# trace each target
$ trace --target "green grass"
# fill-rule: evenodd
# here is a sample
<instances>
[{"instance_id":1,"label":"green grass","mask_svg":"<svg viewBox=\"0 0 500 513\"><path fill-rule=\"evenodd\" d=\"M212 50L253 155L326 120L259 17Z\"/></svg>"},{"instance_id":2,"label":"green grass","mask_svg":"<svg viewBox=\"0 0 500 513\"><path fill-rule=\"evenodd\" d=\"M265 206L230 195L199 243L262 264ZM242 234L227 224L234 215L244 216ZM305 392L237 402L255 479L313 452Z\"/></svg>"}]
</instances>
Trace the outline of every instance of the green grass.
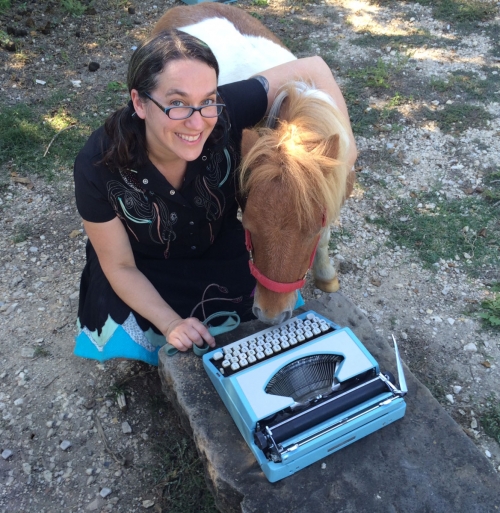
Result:
<instances>
[{"instance_id":1,"label":"green grass","mask_svg":"<svg viewBox=\"0 0 500 513\"><path fill-rule=\"evenodd\" d=\"M491 72L496 70L496 68L483 67L482 70L486 77L485 81L480 79L478 73L463 71L457 71L453 72L444 79L438 79L432 78L430 82L430 86L432 90L440 93L446 94L448 99L455 99L456 95L460 95L460 100L456 100L460 102L469 100L490 101L492 97L498 90L500 86L500 75L493 75Z\"/></svg>"},{"instance_id":2,"label":"green grass","mask_svg":"<svg viewBox=\"0 0 500 513\"><path fill-rule=\"evenodd\" d=\"M50 180L54 179L62 172L66 172L72 168L75 157L92 131L101 125L109 112L125 104L123 86L118 82L111 82L107 90L96 94L90 104L80 103L78 93L57 90L46 99L30 105L20 104L13 106L4 106L0 111L0 183L8 183L10 170L20 174L33 173Z\"/></svg>"},{"instance_id":3,"label":"green grass","mask_svg":"<svg viewBox=\"0 0 500 513\"><path fill-rule=\"evenodd\" d=\"M4 12L4 11L9 9L11 5L10 0L0 0L0 13Z\"/></svg>"},{"instance_id":4,"label":"green grass","mask_svg":"<svg viewBox=\"0 0 500 513\"><path fill-rule=\"evenodd\" d=\"M432 110L426 107L421 110L421 113L426 119L435 121L441 130L445 133L460 133L470 128L482 128L487 125L487 121L492 119L492 115L481 106L475 106L458 102L451 105L445 105L443 110Z\"/></svg>"},{"instance_id":5,"label":"green grass","mask_svg":"<svg viewBox=\"0 0 500 513\"><path fill-rule=\"evenodd\" d=\"M432 13L434 18L451 23L461 23L459 24L487 21L493 19L496 13L496 1L470 0L416 0L419 4L432 7Z\"/></svg>"},{"instance_id":6,"label":"green grass","mask_svg":"<svg viewBox=\"0 0 500 513\"><path fill-rule=\"evenodd\" d=\"M391 64L379 58L375 66L369 66L356 70L348 71L347 76L351 79L357 82L362 82L364 86L377 89L382 88L390 88L389 81L393 67Z\"/></svg>"},{"instance_id":7,"label":"green grass","mask_svg":"<svg viewBox=\"0 0 500 513\"><path fill-rule=\"evenodd\" d=\"M499 266L500 236L499 208L488 204L480 199L469 197L462 199L443 200L435 193L421 193L414 198L398 200L398 206L374 219L366 220L390 231L390 246L404 246L415 251L427 268L441 259L452 260L458 255L465 271L472 276L479 276L482 270ZM466 260L464 253L472 257Z\"/></svg>"},{"instance_id":8,"label":"green grass","mask_svg":"<svg viewBox=\"0 0 500 513\"><path fill-rule=\"evenodd\" d=\"M494 439L500 444L500 402L495 396L491 396L489 406L482 412L480 421L483 428L486 434Z\"/></svg>"},{"instance_id":9,"label":"green grass","mask_svg":"<svg viewBox=\"0 0 500 513\"><path fill-rule=\"evenodd\" d=\"M154 475L156 479L152 486L162 488L162 510L171 513L184 513L194 511L201 513L214 513L218 511L215 506L213 497L206 488L203 467L193 443L184 436L172 437L169 429L162 434L163 441L157 443L154 449L157 471Z\"/></svg>"},{"instance_id":10,"label":"green grass","mask_svg":"<svg viewBox=\"0 0 500 513\"><path fill-rule=\"evenodd\" d=\"M83 15L86 10L89 6L84 4L78 0L60 0L61 7L70 14L74 16L79 16Z\"/></svg>"},{"instance_id":11,"label":"green grass","mask_svg":"<svg viewBox=\"0 0 500 513\"><path fill-rule=\"evenodd\" d=\"M64 105L57 108L37 108L22 104L3 108L0 112L0 166L2 166L4 175L0 177L0 181L6 182L7 165L14 165L17 172L23 172L34 173L49 179L54 178L62 167L66 167L72 162L78 151L82 147L89 132L89 127L81 124ZM51 141L53 141L46 155L44 156ZM73 124L75 128L68 129Z\"/></svg>"},{"instance_id":12,"label":"green grass","mask_svg":"<svg viewBox=\"0 0 500 513\"><path fill-rule=\"evenodd\" d=\"M482 301L481 306L483 310L478 315L483 321L484 325L488 327L496 330L500 330L500 283L496 283L491 289L493 293L493 298Z\"/></svg>"},{"instance_id":13,"label":"green grass","mask_svg":"<svg viewBox=\"0 0 500 513\"><path fill-rule=\"evenodd\" d=\"M23 242L27 240L32 234L32 230L31 226L27 223L18 223L14 228L14 232L12 240L15 244Z\"/></svg>"},{"instance_id":14,"label":"green grass","mask_svg":"<svg viewBox=\"0 0 500 513\"><path fill-rule=\"evenodd\" d=\"M425 45L448 46L454 42L444 39L439 39L436 44L436 38L433 38L428 31L421 29L412 30L408 35L391 35L371 34L366 27L362 29L363 34L352 40L353 44L363 47L369 47L382 48L390 46L391 48L400 52L404 52L410 49L421 47Z\"/></svg>"}]
</instances>

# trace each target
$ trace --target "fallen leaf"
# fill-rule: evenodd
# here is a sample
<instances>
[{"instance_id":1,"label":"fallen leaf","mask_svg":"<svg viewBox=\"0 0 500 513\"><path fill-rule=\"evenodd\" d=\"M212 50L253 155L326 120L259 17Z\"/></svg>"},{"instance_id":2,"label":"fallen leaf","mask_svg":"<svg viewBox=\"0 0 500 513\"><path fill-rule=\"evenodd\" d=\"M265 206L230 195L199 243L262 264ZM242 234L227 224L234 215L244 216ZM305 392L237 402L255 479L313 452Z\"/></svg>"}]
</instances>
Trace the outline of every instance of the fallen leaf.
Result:
<instances>
[{"instance_id":1,"label":"fallen leaf","mask_svg":"<svg viewBox=\"0 0 500 513\"><path fill-rule=\"evenodd\" d=\"M29 178L24 177L20 177L15 173L11 173L11 178L12 182L17 183L24 184L29 189L33 189L34 185Z\"/></svg>"},{"instance_id":2,"label":"fallen leaf","mask_svg":"<svg viewBox=\"0 0 500 513\"><path fill-rule=\"evenodd\" d=\"M485 361L481 362L481 364L482 365L487 368L491 368L491 363L488 361Z\"/></svg>"},{"instance_id":3,"label":"fallen leaf","mask_svg":"<svg viewBox=\"0 0 500 513\"><path fill-rule=\"evenodd\" d=\"M80 230L73 230L69 235L69 237L73 239L74 238L83 234L82 233Z\"/></svg>"},{"instance_id":4,"label":"fallen leaf","mask_svg":"<svg viewBox=\"0 0 500 513\"><path fill-rule=\"evenodd\" d=\"M478 236L485 237L487 232L486 228L483 228L478 232Z\"/></svg>"},{"instance_id":5,"label":"fallen leaf","mask_svg":"<svg viewBox=\"0 0 500 513\"><path fill-rule=\"evenodd\" d=\"M371 284L375 286L380 287L381 285L381 280L380 280L376 278L371 278L370 281Z\"/></svg>"}]
</instances>

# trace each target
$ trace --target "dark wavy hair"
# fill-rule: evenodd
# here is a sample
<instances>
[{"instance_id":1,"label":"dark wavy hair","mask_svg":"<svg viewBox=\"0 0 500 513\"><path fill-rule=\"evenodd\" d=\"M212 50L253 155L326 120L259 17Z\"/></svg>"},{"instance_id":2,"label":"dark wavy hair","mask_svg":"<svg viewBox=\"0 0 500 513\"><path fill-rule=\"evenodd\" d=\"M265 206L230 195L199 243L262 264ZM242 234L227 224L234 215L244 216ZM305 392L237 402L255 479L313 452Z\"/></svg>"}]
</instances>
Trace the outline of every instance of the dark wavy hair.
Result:
<instances>
[{"instance_id":1,"label":"dark wavy hair","mask_svg":"<svg viewBox=\"0 0 500 513\"><path fill-rule=\"evenodd\" d=\"M129 63L127 79L128 90L136 89L142 101L149 101L146 93L150 94L157 86L159 76L169 63L181 59L196 60L204 63L215 70L218 80L219 72L219 65L213 53L207 44L195 37L177 30L172 30L159 33L146 39L135 51ZM104 126L109 142L100 162L106 164L111 170L132 169L145 165L148 160L148 152L145 133L145 122L135 114L132 100L126 106L116 111L107 118ZM216 144L224 141L227 135L228 120L225 108L209 138L209 142Z\"/></svg>"}]
</instances>

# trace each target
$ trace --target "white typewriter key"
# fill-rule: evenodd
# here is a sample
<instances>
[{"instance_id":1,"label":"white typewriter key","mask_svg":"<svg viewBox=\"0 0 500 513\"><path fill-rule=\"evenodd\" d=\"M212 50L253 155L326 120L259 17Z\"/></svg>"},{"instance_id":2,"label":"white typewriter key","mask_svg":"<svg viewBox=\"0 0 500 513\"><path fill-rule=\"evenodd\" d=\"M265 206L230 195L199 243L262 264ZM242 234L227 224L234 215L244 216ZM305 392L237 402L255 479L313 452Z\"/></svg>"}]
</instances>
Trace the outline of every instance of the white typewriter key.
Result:
<instances>
[{"instance_id":1,"label":"white typewriter key","mask_svg":"<svg viewBox=\"0 0 500 513\"><path fill-rule=\"evenodd\" d=\"M279 342L287 342L289 337L286 335L282 335L279 340L281 341Z\"/></svg>"},{"instance_id":2,"label":"white typewriter key","mask_svg":"<svg viewBox=\"0 0 500 513\"><path fill-rule=\"evenodd\" d=\"M272 342L273 338L271 335L267 335L265 338L265 342L269 342L268 343Z\"/></svg>"},{"instance_id":3,"label":"white typewriter key","mask_svg":"<svg viewBox=\"0 0 500 513\"><path fill-rule=\"evenodd\" d=\"M232 363L231 368L231 370L235 371L239 369L240 367L241 366L237 363Z\"/></svg>"},{"instance_id":4,"label":"white typewriter key","mask_svg":"<svg viewBox=\"0 0 500 513\"><path fill-rule=\"evenodd\" d=\"M247 359L242 359L241 361L240 359L239 365L242 367L244 367L248 365L248 363Z\"/></svg>"},{"instance_id":5,"label":"white typewriter key","mask_svg":"<svg viewBox=\"0 0 500 513\"><path fill-rule=\"evenodd\" d=\"M314 328L319 328L319 327L318 323L314 321L314 322L311 323L311 327Z\"/></svg>"},{"instance_id":6,"label":"white typewriter key","mask_svg":"<svg viewBox=\"0 0 500 513\"><path fill-rule=\"evenodd\" d=\"M249 349L248 351L248 355L255 355L256 353L257 352L253 349Z\"/></svg>"},{"instance_id":7,"label":"white typewriter key","mask_svg":"<svg viewBox=\"0 0 500 513\"><path fill-rule=\"evenodd\" d=\"M303 342L305 339L304 334L300 333L296 335L298 336L296 337L298 342Z\"/></svg>"},{"instance_id":8,"label":"white typewriter key","mask_svg":"<svg viewBox=\"0 0 500 513\"><path fill-rule=\"evenodd\" d=\"M315 315L312 313L308 313L306 317L309 321L310 320L315 318Z\"/></svg>"},{"instance_id":9,"label":"white typewriter key","mask_svg":"<svg viewBox=\"0 0 500 513\"><path fill-rule=\"evenodd\" d=\"M321 333L321 329L320 331L319 327L314 327L312 330L313 334L316 335L320 335Z\"/></svg>"},{"instance_id":10,"label":"white typewriter key","mask_svg":"<svg viewBox=\"0 0 500 513\"><path fill-rule=\"evenodd\" d=\"M265 356L264 352L260 351L258 351L256 355L257 359L261 360L261 359L265 358Z\"/></svg>"},{"instance_id":11,"label":"white typewriter key","mask_svg":"<svg viewBox=\"0 0 500 513\"><path fill-rule=\"evenodd\" d=\"M223 360L222 365L223 368L226 368L230 366L231 364L232 363L228 360Z\"/></svg>"},{"instance_id":12,"label":"white typewriter key","mask_svg":"<svg viewBox=\"0 0 500 513\"><path fill-rule=\"evenodd\" d=\"M264 336L263 335L259 335L257 338L257 340L264 340Z\"/></svg>"},{"instance_id":13,"label":"white typewriter key","mask_svg":"<svg viewBox=\"0 0 500 513\"><path fill-rule=\"evenodd\" d=\"M288 349L290 347L290 343L287 341L285 341L280 344L282 349Z\"/></svg>"},{"instance_id":14,"label":"white typewriter key","mask_svg":"<svg viewBox=\"0 0 500 513\"><path fill-rule=\"evenodd\" d=\"M256 362L257 360L255 356L251 355L249 355L248 359L248 363L251 364Z\"/></svg>"},{"instance_id":15,"label":"white typewriter key","mask_svg":"<svg viewBox=\"0 0 500 513\"><path fill-rule=\"evenodd\" d=\"M266 356L270 356L274 354L272 349L270 348L266 348L264 352L264 353Z\"/></svg>"},{"instance_id":16,"label":"white typewriter key","mask_svg":"<svg viewBox=\"0 0 500 513\"><path fill-rule=\"evenodd\" d=\"M306 330L304 334L305 338L311 338L313 337L313 333L309 330Z\"/></svg>"},{"instance_id":17,"label":"white typewriter key","mask_svg":"<svg viewBox=\"0 0 500 513\"><path fill-rule=\"evenodd\" d=\"M307 326L308 327L312 324L310 320L306 320L305 322L304 320L304 326Z\"/></svg>"},{"instance_id":18,"label":"white typewriter key","mask_svg":"<svg viewBox=\"0 0 500 513\"><path fill-rule=\"evenodd\" d=\"M213 355L213 360L217 361L223 358L224 356L222 352L219 351L217 352Z\"/></svg>"},{"instance_id":19,"label":"white typewriter key","mask_svg":"<svg viewBox=\"0 0 500 513\"><path fill-rule=\"evenodd\" d=\"M269 342L266 342L264 345L265 348L271 348L273 344Z\"/></svg>"},{"instance_id":20,"label":"white typewriter key","mask_svg":"<svg viewBox=\"0 0 500 513\"><path fill-rule=\"evenodd\" d=\"M229 361L232 363L237 363L239 360L240 359L236 356L232 356Z\"/></svg>"},{"instance_id":21,"label":"white typewriter key","mask_svg":"<svg viewBox=\"0 0 500 513\"><path fill-rule=\"evenodd\" d=\"M249 349L254 349L258 346L254 343L250 343L252 344L249 344Z\"/></svg>"},{"instance_id":22,"label":"white typewriter key","mask_svg":"<svg viewBox=\"0 0 500 513\"><path fill-rule=\"evenodd\" d=\"M272 348L272 349L274 352L278 352L281 351L281 346L277 344L275 344Z\"/></svg>"},{"instance_id":23,"label":"white typewriter key","mask_svg":"<svg viewBox=\"0 0 500 513\"><path fill-rule=\"evenodd\" d=\"M292 346L296 345L298 341L297 342L297 338L293 337L289 337L289 341L288 341L291 346Z\"/></svg>"},{"instance_id":24,"label":"white typewriter key","mask_svg":"<svg viewBox=\"0 0 500 513\"><path fill-rule=\"evenodd\" d=\"M304 329L300 328L299 327L296 331L297 334L302 334L304 333Z\"/></svg>"},{"instance_id":25,"label":"white typewriter key","mask_svg":"<svg viewBox=\"0 0 500 513\"><path fill-rule=\"evenodd\" d=\"M320 326L321 331L326 332L324 331L328 331L329 327L326 323L321 323Z\"/></svg>"},{"instance_id":26,"label":"white typewriter key","mask_svg":"<svg viewBox=\"0 0 500 513\"><path fill-rule=\"evenodd\" d=\"M241 352L238 348L237 350L234 350L232 354L234 355L232 356L238 356L242 353Z\"/></svg>"}]
</instances>

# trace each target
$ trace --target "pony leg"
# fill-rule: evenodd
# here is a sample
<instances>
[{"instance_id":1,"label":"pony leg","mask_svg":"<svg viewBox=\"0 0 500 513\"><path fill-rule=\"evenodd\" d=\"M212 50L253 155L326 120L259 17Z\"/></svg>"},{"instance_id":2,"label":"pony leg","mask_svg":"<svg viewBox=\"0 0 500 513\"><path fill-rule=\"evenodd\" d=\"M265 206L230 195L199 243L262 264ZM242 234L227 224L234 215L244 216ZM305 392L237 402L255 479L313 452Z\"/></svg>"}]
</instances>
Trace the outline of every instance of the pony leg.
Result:
<instances>
[{"instance_id":1,"label":"pony leg","mask_svg":"<svg viewBox=\"0 0 500 513\"><path fill-rule=\"evenodd\" d=\"M340 287L335 268L332 265L330 261L328 250L330 235L330 228L326 226L321 235L318 245L313 265L314 282L317 288L325 292L334 292L338 291Z\"/></svg>"}]
</instances>

